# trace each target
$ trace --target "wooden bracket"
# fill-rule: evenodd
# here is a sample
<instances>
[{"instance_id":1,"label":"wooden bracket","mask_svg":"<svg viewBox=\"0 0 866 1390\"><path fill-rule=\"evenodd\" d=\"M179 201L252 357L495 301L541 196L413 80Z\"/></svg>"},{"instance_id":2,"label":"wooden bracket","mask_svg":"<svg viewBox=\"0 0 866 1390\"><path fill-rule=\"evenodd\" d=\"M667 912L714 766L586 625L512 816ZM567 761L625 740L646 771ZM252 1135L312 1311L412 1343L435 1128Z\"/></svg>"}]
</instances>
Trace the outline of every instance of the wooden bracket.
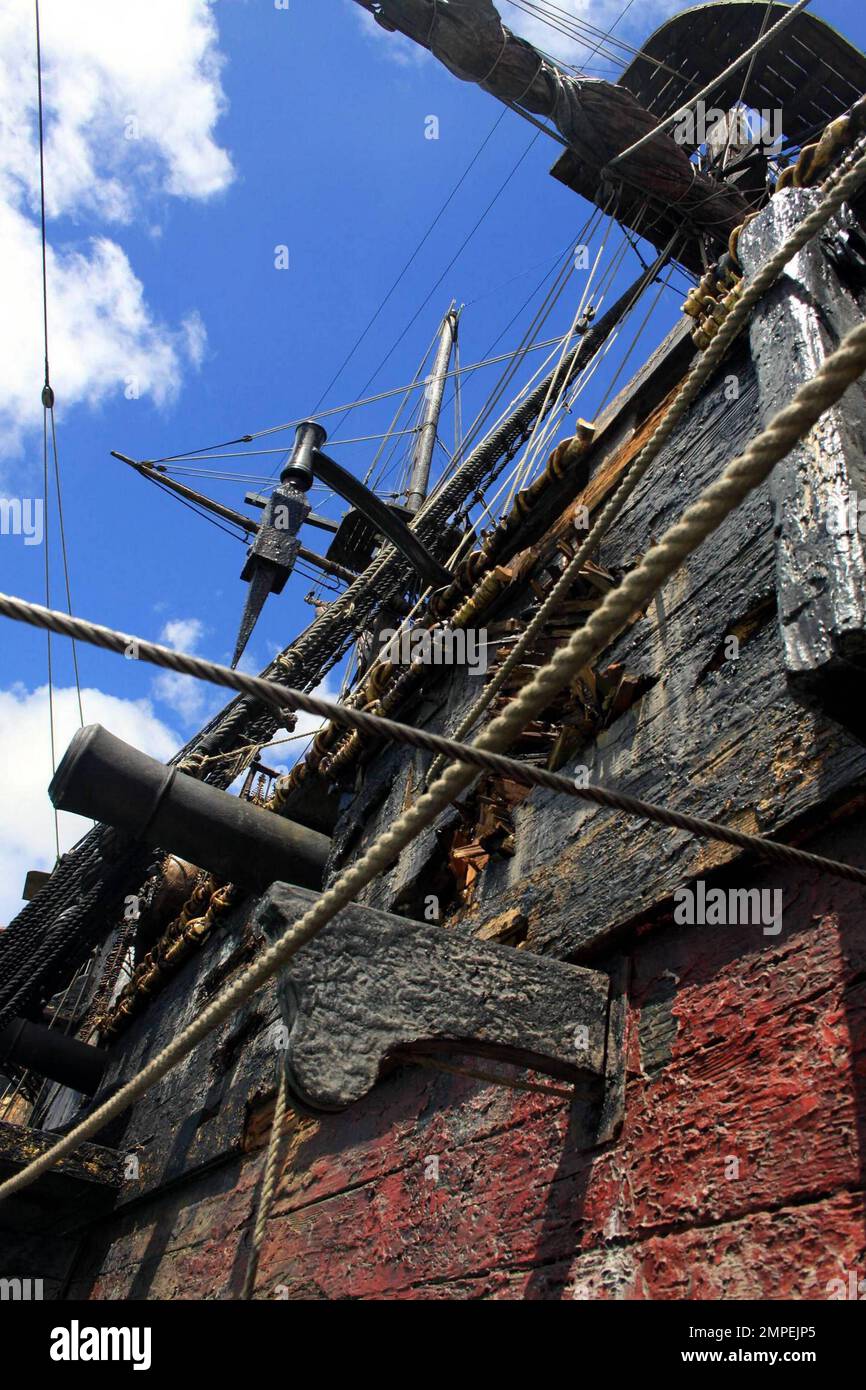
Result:
<instances>
[{"instance_id":1,"label":"wooden bracket","mask_svg":"<svg viewBox=\"0 0 866 1390\"><path fill-rule=\"evenodd\" d=\"M286 1032L286 1074L292 1098L313 1111L340 1111L364 1096L374 1085L389 1061L408 1051L481 1056L511 1062L572 1083L595 1078L601 1091L611 1070L608 1024L609 979L604 973L487 942L448 929L353 904L299 950L279 977L278 991ZM282 883L274 883L259 904L255 921L271 942L276 939L315 902L316 894Z\"/></svg>"}]
</instances>

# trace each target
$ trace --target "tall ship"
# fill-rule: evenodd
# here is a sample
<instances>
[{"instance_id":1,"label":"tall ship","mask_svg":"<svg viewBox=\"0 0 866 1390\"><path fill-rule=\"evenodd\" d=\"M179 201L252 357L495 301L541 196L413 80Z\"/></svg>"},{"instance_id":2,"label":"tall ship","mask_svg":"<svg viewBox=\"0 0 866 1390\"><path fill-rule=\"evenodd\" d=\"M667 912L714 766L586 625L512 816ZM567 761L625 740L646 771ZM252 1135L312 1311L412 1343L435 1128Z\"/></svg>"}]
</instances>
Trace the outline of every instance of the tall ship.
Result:
<instances>
[{"instance_id":1,"label":"tall ship","mask_svg":"<svg viewBox=\"0 0 866 1390\"><path fill-rule=\"evenodd\" d=\"M24 907L0 935L0 1237L6 1281L39 1277L47 1300L837 1300L866 1293L866 717L859 682L866 666L866 57L804 3L714 0L668 17L608 80L568 68L510 30L492 0L356 0L386 42L409 42L534 125L556 148L551 173L585 215L639 251L634 280L613 292L612 249L586 264L572 245L553 288L575 312L542 367L526 353L544 341L541 321L503 363L485 410L444 449L444 413L460 379L458 302L444 303L415 391L399 492L379 487L369 458L351 469L329 437L332 406L297 400L293 438L268 489L227 505L178 469L119 453L122 466L246 536L247 560L220 617L235 648L230 668L4 595L0 614L222 686L226 705L166 764L91 723L74 736L47 790L55 807L95 822L49 873L31 875ZM306 625L256 678L241 660L257 621L312 576L326 579ZM590 414L581 398L612 343L634 341L604 408ZM641 328L671 275L685 300L673 330L649 349ZM317 727L301 758L278 775L279 737L304 715ZM321 697L325 676L346 671L339 699ZM317 487L338 499L329 516L314 511Z\"/></svg>"}]
</instances>

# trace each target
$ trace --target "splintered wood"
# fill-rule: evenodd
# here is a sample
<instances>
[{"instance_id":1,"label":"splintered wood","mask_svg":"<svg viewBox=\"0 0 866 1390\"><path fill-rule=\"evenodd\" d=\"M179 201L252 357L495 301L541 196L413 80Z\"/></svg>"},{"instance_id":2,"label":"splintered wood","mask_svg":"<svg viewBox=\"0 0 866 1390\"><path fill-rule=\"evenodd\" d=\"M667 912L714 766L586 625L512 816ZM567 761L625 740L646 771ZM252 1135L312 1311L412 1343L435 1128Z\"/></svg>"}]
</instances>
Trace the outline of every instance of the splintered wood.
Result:
<instances>
[{"instance_id":1,"label":"splintered wood","mask_svg":"<svg viewBox=\"0 0 866 1390\"><path fill-rule=\"evenodd\" d=\"M525 726L511 747L512 756L555 771L562 767L580 748L628 710L652 683L645 678L629 674L620 662L600 669L587 666L540 716ZM493 857L508 857L514 854L513 808L530 796L530 789L510 779L491 775L484 777L459 809L462 820L452 836L447 861L455 884L458 903L466 908L475 901L484 871ZM498 715L584 621L615 581L612 574L590 561L581 571L576 585L582 592L562 601L510 674L489 707L488 718ZM494 622L488 630L493 654L486 680L491 681L532 619L532 606L523 615ZM559 575L553 569L531 585L541 603Z\"/></svg>"}]
</instances>

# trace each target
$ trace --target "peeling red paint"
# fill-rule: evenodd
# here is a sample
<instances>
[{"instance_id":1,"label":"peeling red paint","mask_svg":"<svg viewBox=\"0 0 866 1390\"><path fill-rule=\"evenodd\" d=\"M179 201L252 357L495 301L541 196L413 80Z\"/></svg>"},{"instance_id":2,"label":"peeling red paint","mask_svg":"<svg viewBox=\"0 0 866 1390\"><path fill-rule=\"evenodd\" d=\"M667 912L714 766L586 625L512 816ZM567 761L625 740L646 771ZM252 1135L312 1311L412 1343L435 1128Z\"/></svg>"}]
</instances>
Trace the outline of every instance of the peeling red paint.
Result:
<instances>
[{"instance_id":1,"label":"peeling red paint","mask_svg":"<svg viewBox=\"0 0 866 1390\"><path fill-rule=\"evenodd\" d=\"M769 942L752 929L661 927L635 936L631 956L625 1121L616 1143L592 1148L577 1108L550 1096L511 1091L462 1077L406 1067L389 1076L348 1113L299 1122L292 1129L259 1269L258 1298L824 1298L829 1281L848 1269L866 1273L863 1152L866 1133L866 936L859 889L801 882L786 912L784 938ZM259 1147L117 1221L102 1246L94 1245L71 1290L97 1297L232 1298L242 1283L265 1152Z\"/></svg>"}]
</instances>

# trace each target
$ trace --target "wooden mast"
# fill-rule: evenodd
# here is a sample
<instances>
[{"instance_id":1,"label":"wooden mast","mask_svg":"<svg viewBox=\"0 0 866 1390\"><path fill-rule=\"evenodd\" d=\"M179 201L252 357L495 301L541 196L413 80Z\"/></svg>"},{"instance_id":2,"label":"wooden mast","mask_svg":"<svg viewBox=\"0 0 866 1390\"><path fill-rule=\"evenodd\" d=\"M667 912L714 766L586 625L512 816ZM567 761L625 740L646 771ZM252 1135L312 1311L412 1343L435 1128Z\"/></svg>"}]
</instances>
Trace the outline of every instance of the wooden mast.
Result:
<instances>
[{"instance_id":1,"label":"wooden mast","mask_svg":"<svg viewBox=\"0 0 866 1390\"><path fill-rule=\"evenodd\" d=\"M433 367L425 387L425 404L423 416L413 452L412 469L406 504L409 511L417 512L427 495L432 460L448 370L457 333L458 316L453 302L443 322Z\"/></svg>"}]
</instances>

